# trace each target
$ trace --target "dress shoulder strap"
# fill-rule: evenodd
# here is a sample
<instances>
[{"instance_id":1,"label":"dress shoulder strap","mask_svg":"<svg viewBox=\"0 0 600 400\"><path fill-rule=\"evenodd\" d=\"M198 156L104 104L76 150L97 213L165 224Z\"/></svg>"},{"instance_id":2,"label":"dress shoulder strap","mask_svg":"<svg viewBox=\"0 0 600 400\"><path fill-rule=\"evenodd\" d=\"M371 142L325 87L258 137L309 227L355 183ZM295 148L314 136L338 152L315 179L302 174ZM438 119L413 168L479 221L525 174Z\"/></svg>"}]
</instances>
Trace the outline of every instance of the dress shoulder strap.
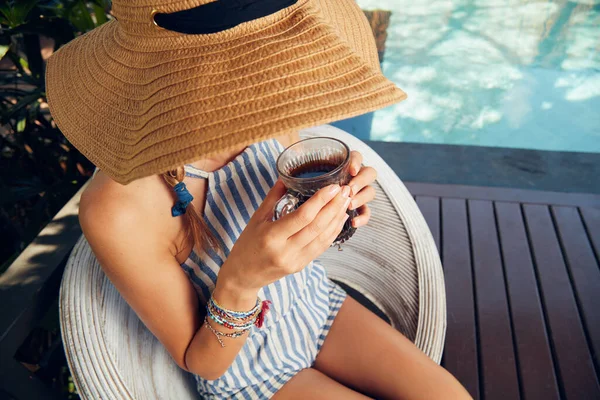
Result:
<instances>
[{"instance_id":1,"label":"dress shoulder strap","mask_svg":"<svg viewBox=\"0 0 600 400\"><path fill-rule=\"evenodd\" d=\"M186 177L204 179L208 179L209 176L209 172L199 169L191 165L187 164L184 167Z\"/></svg>"}]
</instances>

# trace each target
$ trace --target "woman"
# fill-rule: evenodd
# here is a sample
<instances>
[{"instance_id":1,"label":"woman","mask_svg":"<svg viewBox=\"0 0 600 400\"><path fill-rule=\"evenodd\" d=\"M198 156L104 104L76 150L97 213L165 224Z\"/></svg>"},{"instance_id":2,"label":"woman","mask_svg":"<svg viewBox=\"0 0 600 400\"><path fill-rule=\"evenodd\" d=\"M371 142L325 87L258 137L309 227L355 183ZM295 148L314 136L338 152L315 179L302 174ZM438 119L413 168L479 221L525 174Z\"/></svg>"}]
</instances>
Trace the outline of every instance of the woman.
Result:
<instances>
[{"instance_id":1,"label":"woman","mask_svg":"<svg viewBox=\"0 0 600 400\"><path fill-rule=\"evenodd\" d=\"M353 0L316 1L312 0L113 0L113 20L63 46L49 59L46 74L48 100L55 122L71 142L100 168L81 198L80 219L83 231L104 271L143 322L163 344L180 367L196 375L198 392L204 398L357 399L373 396L380 398L465 398L469 396L452 376L427 358L412 343L346 295L343 290L326 278L324 267L315 261L332 243L347 218L347 208L359 210L353 226L364 226L369 220L368 202L374 198L375 170L361 167L361 155L353 152L351 166L352 181L346 186L327 186L291 214L272 222L273 206L286 190L276 177L275 158L287 146L299 139L297 130L377 109L404 99L404 93L381 75L369 25Z\"/></svg>"}]
</instances>

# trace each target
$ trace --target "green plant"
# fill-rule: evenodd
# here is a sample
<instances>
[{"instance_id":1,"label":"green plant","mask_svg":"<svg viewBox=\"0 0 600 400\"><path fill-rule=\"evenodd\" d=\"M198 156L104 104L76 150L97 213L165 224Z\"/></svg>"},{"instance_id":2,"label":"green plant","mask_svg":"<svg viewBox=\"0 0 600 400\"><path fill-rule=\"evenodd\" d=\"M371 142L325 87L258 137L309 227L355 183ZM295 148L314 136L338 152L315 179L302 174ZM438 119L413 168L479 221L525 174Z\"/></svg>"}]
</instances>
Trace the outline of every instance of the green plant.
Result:
<instances>
[{"instance_id":1,"label":"green plant","mask_svg":"<svg viewBox=\"0 0 600 400\"><path fill-rule=\"evenodd\" d=\"M81 0L14 0L0 3L0 240L3 244L0 248L0 274L83 183L92 172L93 166L63 136L52 120L46 103L44 77L45 59L54 51L78 35L108 21L107 11L110 5L108 0L85 1Z\"/></svg>"},{"instance_id":2,"label":"green plant","mask_svg":"<svg viewBox=\"0 0 600 400\"><path fill-rule=\"evenodd\" d=\"M0 1L0 244L0 275L23 249L88 178L94 166L67 141L51 118L46 100L44 79L45 61L51 53L78 35L108 21L109 0L84 1L80 0L51 1L45 0ZM27 336L16 355L17 359L66 399L79 399L68 370L58 331L57 312L50 319L52 323L38 327Z\"/></svg>"}]
</instances>

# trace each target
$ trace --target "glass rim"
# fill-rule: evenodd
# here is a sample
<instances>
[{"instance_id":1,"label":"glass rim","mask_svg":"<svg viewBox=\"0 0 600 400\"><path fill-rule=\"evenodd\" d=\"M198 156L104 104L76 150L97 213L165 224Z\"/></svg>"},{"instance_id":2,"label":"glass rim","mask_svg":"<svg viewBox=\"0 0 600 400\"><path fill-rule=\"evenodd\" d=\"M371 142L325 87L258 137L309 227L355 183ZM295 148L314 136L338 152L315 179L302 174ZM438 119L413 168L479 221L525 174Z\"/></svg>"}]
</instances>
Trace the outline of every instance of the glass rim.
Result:
<instances>
[{"instance_id":1,"label":"glass rim","mask_svg":"<svg viewBox=\"0 0 600 400\"><path fill-rule=\"evenodd\" d=\"M300 181L305 181L310 180L315 181L324 180L330 177L340 171L349 161L351 152L349 146L344 142L336 138L323 136L314 137L303 139L299 141L294 143L290 146L285 149L281 153L278 157L276 161L276 168L279 175L291 180ZM340 163L335 169L324 174L320 175L316 177L304 178L295 177L283 172L280 166L280 162L282 158L286 151L290 150L297 145L308 141L317 140L324 140L322 139L331 140L340 143L344 147L346 151L346 155L343 162Z\"/></svg>"}]
</instances>

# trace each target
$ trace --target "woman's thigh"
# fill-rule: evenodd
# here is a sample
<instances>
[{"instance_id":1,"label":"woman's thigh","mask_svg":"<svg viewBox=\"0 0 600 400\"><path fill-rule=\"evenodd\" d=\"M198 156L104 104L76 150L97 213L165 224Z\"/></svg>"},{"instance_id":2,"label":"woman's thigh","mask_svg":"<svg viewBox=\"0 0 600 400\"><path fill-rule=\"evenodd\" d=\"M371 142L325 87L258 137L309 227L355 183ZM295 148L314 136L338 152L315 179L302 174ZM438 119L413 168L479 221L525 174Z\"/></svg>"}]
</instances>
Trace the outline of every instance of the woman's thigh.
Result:
<instances>
[{"instance_id":1,"label":"woman's thigh","mask_svg":"<svg viewBox=\"0 0 600 400\"><path fill-rule=\"evenodd\" d=\"M453 376L435 363L417 348L413 343L374 314L348 296L338 314L316 359L314 368L341 383L368 395L383 399L433 399L442 398L446 399L471 398Z\"/></svg>"},{"instance_id":2,"label":"woman's thigh","mask_svg":"<svg viewBox=\"0 0 600 400\"><path fill-rule=\"evenodd\" d=\"M297 374L280 389L273 398L273 400L304 400L308 399L315 400L366 400L368 398L361 394L354 391L330 378L324 374L312 368L308 368L301 371Z\"/></svg>"}]
</instances>

